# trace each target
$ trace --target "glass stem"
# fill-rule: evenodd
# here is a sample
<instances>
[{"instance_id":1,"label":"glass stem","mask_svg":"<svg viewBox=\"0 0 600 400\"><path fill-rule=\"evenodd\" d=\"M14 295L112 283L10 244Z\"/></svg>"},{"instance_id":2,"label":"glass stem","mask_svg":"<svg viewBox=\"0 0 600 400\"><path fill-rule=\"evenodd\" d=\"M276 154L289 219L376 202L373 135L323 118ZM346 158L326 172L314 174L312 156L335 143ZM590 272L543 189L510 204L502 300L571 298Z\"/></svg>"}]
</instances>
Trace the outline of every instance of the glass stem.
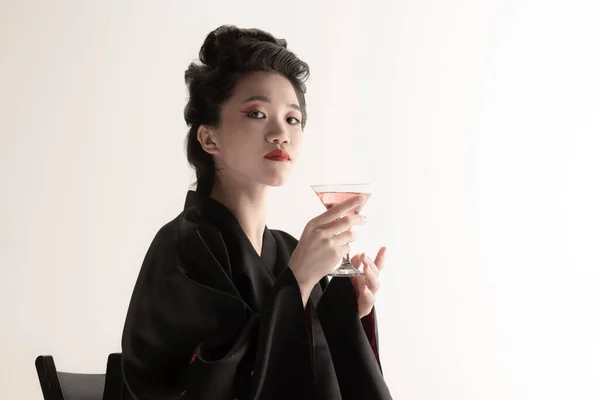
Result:
<instances>
[{"instance_id":1,"label":"glass stem","mask_svg":"<svg viewBox=\"0 0 600 400\"><path fill-rule=\"evenodd\" d=\"M349 264L352 265L350 259L350 253L346 253L346 255L344 257L344 262L345 264Z\"/></svg>"}]
</instances>

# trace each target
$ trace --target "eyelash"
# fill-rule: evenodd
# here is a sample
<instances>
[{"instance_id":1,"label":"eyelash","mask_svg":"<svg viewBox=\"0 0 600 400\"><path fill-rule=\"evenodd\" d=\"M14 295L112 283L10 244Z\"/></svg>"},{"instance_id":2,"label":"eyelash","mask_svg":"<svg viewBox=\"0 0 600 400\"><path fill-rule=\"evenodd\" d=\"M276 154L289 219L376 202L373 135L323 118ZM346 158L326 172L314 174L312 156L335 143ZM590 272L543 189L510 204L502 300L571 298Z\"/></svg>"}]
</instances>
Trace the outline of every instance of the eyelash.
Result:
<instances>
[{"instance_id":1,"label":"eyelash","mask_svg":"<svg viewBox=\"0 0 600 400\"><path fill-rule=\"evenodd\" d=\"M246 114L251 118L256 119L263 119L261 118L256 118L252 116L252 114L257 113L264 114L263 112L256 110L252 110L254 111L250 111ZM288 117L297 121L298 122L291 124L294 125L300 125L301 123L301 121L294 117Z\"/></svg>"}]
</instances>

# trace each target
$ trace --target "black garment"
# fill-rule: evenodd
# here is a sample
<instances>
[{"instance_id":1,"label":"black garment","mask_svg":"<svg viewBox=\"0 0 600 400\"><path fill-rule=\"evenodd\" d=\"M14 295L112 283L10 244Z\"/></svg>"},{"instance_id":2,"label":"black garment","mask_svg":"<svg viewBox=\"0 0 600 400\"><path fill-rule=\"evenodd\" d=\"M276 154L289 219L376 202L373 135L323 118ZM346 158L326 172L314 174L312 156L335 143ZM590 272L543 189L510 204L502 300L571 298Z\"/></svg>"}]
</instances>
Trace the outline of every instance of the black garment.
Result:
<instances>
[{"instance_id":1,"label":"black garment","mask_svg":"<svg viewBox=\"0 0 600 400\"><path fill-rule=\"evenodd\" d=\"M184 211L158 231L144 259L128 310L122 340L123 372L126 385L134 398L146 400L183 398L221 400L343 399L392 399L381 373L376 346L372 348L357 313L356 295L349 278L324 278L313 290L305 310L297 282L287 263L298 241L287 233L265 227L261 255L257 253L232 213L216 200L189 190ZM377 342L376 328L371 335L372 344Z\"/></svg>"}]
</instances>

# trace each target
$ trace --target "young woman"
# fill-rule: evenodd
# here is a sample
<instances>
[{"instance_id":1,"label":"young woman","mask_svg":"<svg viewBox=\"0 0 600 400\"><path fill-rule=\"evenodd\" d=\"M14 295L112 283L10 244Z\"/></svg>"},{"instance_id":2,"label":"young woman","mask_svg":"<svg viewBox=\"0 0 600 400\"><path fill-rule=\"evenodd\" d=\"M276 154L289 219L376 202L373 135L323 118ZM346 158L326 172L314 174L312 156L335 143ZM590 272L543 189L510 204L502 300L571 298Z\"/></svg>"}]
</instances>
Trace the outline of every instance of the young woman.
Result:
<instances>
[{"instance_id":1,"label":"young woman","mask_svg":"<svg viewBox=\"0 0 600 400\"><path fill-rule=\"evenodd\" d=\"M188 191L183 212L159 230L144 259L126 317L122 341L124 379L132 398L148 400L188 398L217 400L360 399L391 399L379 362L374 304L385 251L383 247L374 261L364 255L353 257L354 265L364 264L365 276L327 280L326 275L338 264L354 237L350 227L366 222L364 217L353 212L365 199L355 197L330 209L308 222L299 241L284 232L266 227L267 192L270 187L284 184L300 155L306 118L305 83L310 67L287 49L287 42L261 30L222 26L208 35L200 51L200 64L192 63L184 74L190 97L184 113L188 127L187 157L197 174L197 191Z\"/></svg>"}]
</instances>

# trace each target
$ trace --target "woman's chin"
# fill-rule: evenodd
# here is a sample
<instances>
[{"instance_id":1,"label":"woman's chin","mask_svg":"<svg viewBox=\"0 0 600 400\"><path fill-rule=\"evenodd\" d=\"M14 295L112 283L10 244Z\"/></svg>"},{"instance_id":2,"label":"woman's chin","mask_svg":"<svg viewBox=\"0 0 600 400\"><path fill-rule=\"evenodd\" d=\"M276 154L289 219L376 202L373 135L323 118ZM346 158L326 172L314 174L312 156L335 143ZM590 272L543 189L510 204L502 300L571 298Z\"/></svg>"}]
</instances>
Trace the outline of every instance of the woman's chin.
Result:
<instances>
[{"instance_id":1,"label":"woman's chin","mask_svg":"<svg viewBox=\"0 0 600 400\"><path fill-rule=\"evenodd\" d=\"M283 186L286 182L287 184L287 178L285 179L274 179L268 180L265 184L272 187L276 187Z\"/></svg>"},{"instance_id":2,"label":"woman's chin","mask_svg":"<svg viewBox=\"0 0 600 400\"><path fill-rule=\"evenodd\" d=\"M263 177L262 182L264 184L268 186L274 187L278 187L283 185L288 182L289 174L274 174L272 175Z\"/></svg>"}]
</instances>

